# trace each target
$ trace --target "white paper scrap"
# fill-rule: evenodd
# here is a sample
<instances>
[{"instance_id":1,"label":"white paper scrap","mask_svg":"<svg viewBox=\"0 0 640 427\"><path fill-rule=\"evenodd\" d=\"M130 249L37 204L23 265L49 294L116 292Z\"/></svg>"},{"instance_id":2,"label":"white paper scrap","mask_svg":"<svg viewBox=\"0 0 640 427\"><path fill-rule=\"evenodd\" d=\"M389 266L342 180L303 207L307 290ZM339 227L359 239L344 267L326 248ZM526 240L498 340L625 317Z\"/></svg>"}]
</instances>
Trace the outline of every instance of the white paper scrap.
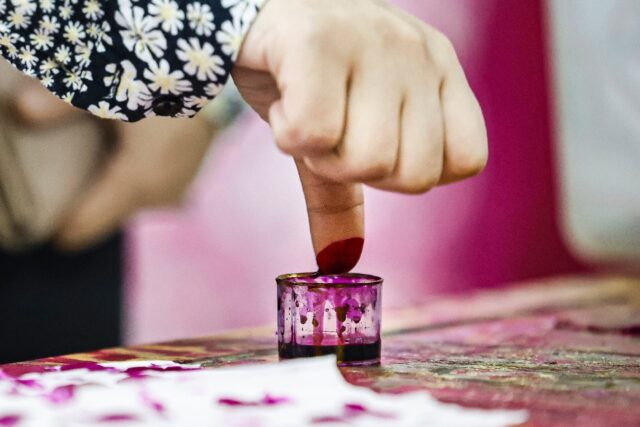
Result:
<instances>
[{"instance_id":1,"label":"white paper scrap","mask_svg":"<svg viewBox=\"0 0 640 427\"><path fill-rule=\"evenodd\" d=\"M218 369L201 369L196 365L180 365L166 361L120 362L83 365L41 373L29 373L16 378L0 372L0 427L75 427L115 425L124 427L155 426L195 427L210 426L247 427L366 426L429 427L433 426L454 427L462 426L493 427L514 425L526 421L528 412L513 410L479 410L438 402L426 392L415 392L398 395L379 394L365 388L354 386L345 381L336 366L335 357L301 359L275 364L241 366Z\"/></svg>"}]
</instances>

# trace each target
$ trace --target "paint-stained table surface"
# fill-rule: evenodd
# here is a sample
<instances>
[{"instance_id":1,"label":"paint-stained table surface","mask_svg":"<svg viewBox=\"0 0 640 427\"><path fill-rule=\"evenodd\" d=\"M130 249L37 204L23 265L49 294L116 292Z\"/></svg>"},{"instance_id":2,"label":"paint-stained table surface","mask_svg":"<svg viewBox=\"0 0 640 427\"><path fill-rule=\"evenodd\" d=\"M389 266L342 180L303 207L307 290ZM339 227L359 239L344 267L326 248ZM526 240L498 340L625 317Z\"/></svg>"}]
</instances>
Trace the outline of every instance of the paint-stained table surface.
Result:
<instances>
[{"instance_id":1,"label":"paint-stained table surface","mask_svg":"<svg viewBox=\"0 0 640 427\"><path fill-rule=\"evenodd\" d=\"M567 277L513 286L505 290L480 293L462 298L440 299L412 309L384 313L383 363L379 367L343 368L342 372L348 381L380 391L393 393L424 388L441 400L474 407L495 408L526 408L531 412L527 426L640 426L640 281L624 278L601 277L597 278ZM183 362L198 361L211 368L248 363L277 363L275 337L270 327L204 338L189 339L160 344L111 349L2 366L3 370L16 373L38 370L45 365L97 361L145 359L167 359Z\"/></svg>"}]
</instances>

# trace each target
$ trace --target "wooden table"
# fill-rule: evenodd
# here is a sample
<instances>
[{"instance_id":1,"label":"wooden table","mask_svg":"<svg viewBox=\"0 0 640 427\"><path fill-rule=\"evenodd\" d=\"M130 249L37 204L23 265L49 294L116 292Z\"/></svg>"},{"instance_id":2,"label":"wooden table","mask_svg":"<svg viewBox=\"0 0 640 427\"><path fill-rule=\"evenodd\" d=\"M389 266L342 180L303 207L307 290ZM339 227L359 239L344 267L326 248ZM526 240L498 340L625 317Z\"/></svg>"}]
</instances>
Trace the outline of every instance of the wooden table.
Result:
<instances>
[{"instance_id":1,"label":"wooden table","mask_svg":"<svg viewBox=\"0 0 640 427\"><path fill-rule=\"evenodd\" d=\"M384 314L385 336L383 342L383 362L380 367L342 368L343 375L349 382L385 392L397 393L409 390L425 389L441 400L474 407L493 408L526 408L531 412L527 426L640 426L640 282L625 278L605 277L594 278L566 277L541 282L517 285L505 291L483 293L456 299L439 299L422 306ZM183 340L159 344L110 349L2 366L3 370L13 374L40 370L46 365L76 363L80 361L113 361L140 359L167 359L182 362L198 361L211 368L248 363L276 363L277 359L273 328L266 328L205 338Z\"/></svg>"}]
</instances>

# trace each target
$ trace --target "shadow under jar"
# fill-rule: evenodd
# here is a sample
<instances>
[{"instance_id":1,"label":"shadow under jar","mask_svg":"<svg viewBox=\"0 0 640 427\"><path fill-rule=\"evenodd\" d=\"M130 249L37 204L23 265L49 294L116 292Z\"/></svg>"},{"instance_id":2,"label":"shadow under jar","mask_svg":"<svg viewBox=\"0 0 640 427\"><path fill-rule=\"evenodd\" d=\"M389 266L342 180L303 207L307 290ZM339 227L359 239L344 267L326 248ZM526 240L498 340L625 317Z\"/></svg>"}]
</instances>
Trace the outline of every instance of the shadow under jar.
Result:
<instances>
[{"instance_id":1,"label":"shadow under jar","mask_svg":"<svg viewBox=\"0 0 640 427\"><path fill-rule=\"evenodd\" d=\"M380 334L382 278L370 275L353 273L334 275L320 275L316 273L297 273L282 275L277 278L278 318L278 347L280 359L285 359L335 354L339 365L347 366L380 364L381 345Z\"/></svg>"}]
</instances>

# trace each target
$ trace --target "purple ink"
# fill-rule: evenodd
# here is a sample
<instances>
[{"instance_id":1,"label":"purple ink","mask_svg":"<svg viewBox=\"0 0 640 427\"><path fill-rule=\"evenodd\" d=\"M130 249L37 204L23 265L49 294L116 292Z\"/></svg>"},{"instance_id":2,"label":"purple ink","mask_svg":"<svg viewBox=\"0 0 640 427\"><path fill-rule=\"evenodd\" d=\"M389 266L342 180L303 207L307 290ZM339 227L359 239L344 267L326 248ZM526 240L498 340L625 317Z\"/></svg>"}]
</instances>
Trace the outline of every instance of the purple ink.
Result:
<instances>
[{"instance_id":1,"label":"purple ink","mask_svg":"<svg viewBox=\"0 0 640 427\"><path fill-rule=\"evenodd\" d=\"M72 384L61 386L57 387L47 395L48 400L52 403L57 404L63 404L68 402L74 398L75 394L75 390L76 386Z\"/></svg>"},{"instance_id":2,"label":"purple ink","mask_svg":"<svg viewBox=\"0 0 640 427\"><path fill-rule=\"evenodd\" d=\"M356 265L360 258L363 249L364 239L360 237L356 237L334 242L332 243L318 253L316 257L319 273L324 274L338 274L347 273Z\"/></svg>"},{"instance_id":3,"label":"purple ink","mask_svg":"<svg viewBox=\"0 0 640 427\"><path fill-rule=\"evenodd\" d=\"M154 410L156 413L160 414L164 413L166 408L165 407L162 403L154 399L148 394L145 392L141 392L140 397L143 403L147 406Z\"/></svg>"},{"instance_id":4,"label":"purple ink","mask_svg":"<svg viewBox=\"0 0 640 427\"><path fill-rule=\"evenodd\" d=\"M18 378L14 380L14 383L27 388L34 389L42 389L43 387L37 380L33 379L24 379Z\"/></svg>"},{"instance_id":5,"label":"purple ink","mask_svg":"<svg viewBox=\"0 0 640 427\"><path fill-rule=\"evenodd\" d=\"M268 394L261 399L256 401L239 400L234 398L226 397L218 399L218 403L219 405L235 407L251 407L270 406L274 406L290 402L290 399L288 397L276 396L272 396Z\"/></svg>"},{"instance_id":6,"label":"purple ink","mask_svg":"<svg viewBox=\"0 0 640 427\"><path fill-rule=\"evenodd\" d=\"M0 426L7 427L12 427L18 425L21 419L21 416L11 414L13 415L8 415L0 416Z\"/></svg>"},{"instance_id":7,"label":"purple ink","mask_svg":"<svg viewBox=\"0 0 640 427\"><path fill-rule=\"evenodd\" d=\"M117 371L115 368L111 367L104 366L96 362L78 362L76 363L70 363L60 366L60 371L65 371L85 369L93 372L96 371Z\"/></svg>"},{"instance_id":8,"label":"purple ink","mask_svg":"<svg viewBox=\"0 0 640 427\"><path fill-rule=\"evenodd\" d=\"M280 359L284 359L335 354L340 365L367 365L378 364L380 360L380 310L382 279L375 276L360 274L321 275L313 273L286 274L277 278L278 294L278 342Z\"/></svg>"},{"instance_id":9,"label":"purple ink","mask_svg":"<svg viewBox=\"0 0 640 427\"><path fill-rule=\"evenodd\" d=\"M140 419L136 415L123 413L118 414L114 414L106 415L96 419L96 422L101 423L113 423L124 422L137 421Z\"/></svg>"},{"instance_id":10,"label":"purple ink","mask_svg":"<svg viewBox=\"0 0 640 427\"><path fill-rule=\"evenodd\" d=\"M364 416L386 419L392 419L396 417L389 413L371 410L363 405L356 403L346 403L342 409L342 414L338 415L331 415L319 416L312 418L311 423L314 424L337 423L351 423L351 420Z\"/></svg>"}]
</instances>

